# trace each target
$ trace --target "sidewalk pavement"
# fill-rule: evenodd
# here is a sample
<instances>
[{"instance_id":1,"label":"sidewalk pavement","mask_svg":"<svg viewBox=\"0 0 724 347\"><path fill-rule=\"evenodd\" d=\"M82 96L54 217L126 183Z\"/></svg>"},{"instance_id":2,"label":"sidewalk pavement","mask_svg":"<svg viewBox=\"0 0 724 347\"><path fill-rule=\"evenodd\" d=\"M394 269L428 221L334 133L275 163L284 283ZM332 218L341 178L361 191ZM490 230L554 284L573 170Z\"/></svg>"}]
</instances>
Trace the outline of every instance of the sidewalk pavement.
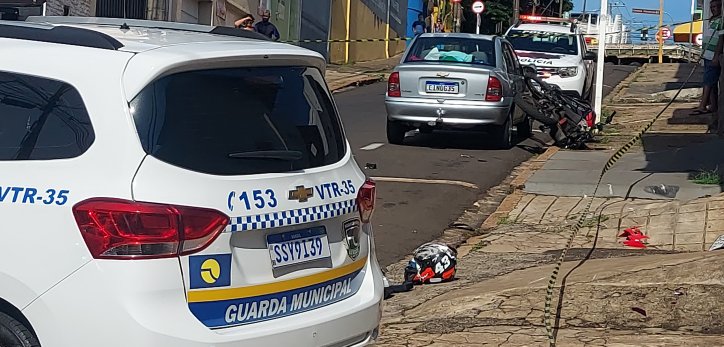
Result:
<instances>
[{"instance_id":1,"label":"sidewalk pavement","mask_svg":"<svg viewBox=\"0 0 724 347\"><path fill-rule=\"evenodd\" d=\"M337 92L350 87L374 83L382 80L386 78L386 74L394 68L400 60L402 56L398 55L387 59L377 60L346 65L340 65L328 64L325 76L331 92Z\"/></svg>"},{"instance_id":2,"label":"sidewalk pavement","mask_svg":"<svg viewBox=\"0 0 724 347\"><path fill-rule=\"evenodd\" d=\"M618 111L613 123L601 136L602 140L592 151L550 151L526 164L538 171L522 175L511 184L516 189L486 221L482 235L471 238L459 248L457 280L449 283L418 286L409 293L401 293L386 301L379 346L542 346L548 343L542 318L547 284L555 262L571 233L571 228L592 198L592 206L560 272L552 304L559 314L556 324L557 346L720 346L724 344L724 280L724 251L707 251L713 242L724 233L724 195L721 184L697 184L692 178L700 178L702 183L717 183L724 167L723 141L706 133L706 118L688 116L695 104L677 102L661 118L650 132L604 176L602 186L593 198L593 188L604 165L615 150L634 135L663 108L663 104L623 104L614 102L617 96L607 99L606 109ZM640 72L629 77L616 95L620 98L650 87L636 77L655 74L672 85L681 84L683 69L674 63L665 66L645 65ZM625 246L619 236L624 229L637 226L648 238L643 249ZM388 268L388 279L400 282L404 261ZM655 190L662 185L667 191Z\"/></svg>"}]
</instances>

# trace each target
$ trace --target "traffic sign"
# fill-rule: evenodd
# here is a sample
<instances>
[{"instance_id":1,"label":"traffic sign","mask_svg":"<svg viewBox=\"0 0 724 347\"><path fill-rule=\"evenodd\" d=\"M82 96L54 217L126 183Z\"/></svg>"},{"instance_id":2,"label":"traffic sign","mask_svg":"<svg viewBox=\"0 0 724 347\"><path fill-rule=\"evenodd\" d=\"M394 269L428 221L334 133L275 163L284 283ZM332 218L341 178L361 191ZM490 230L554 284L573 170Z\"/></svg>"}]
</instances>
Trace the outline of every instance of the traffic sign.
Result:
<instances>
[{"instance_id":1,"label":"traffic sign","mask_svg":"<svg viewBox=\"0 0 724 347\"><path fill-rule=\"evenodd\" d=\"M661 27L663 28L660 28L661 35L664 40L666 40L670 38L671 37L671 33L670 29L666 27Z\"/></svg>"},{"instance_id":2,"label":"traffic sign","mask_svg":"<svg viewBox=\"0 0 724 347\"><path fill-rule=\"evenodd\" d=\"M633 13L646 14L656 15L660 15L660 10L650 9L643 9L633 8L632 11Z\"/></svg>"},{"instance_id":3,"label":"traffic sign","mask_svg":"<svg viewBox=\"0 0 724 347\"><path fill-rule=\"evenodd\" d=\"M475 14L479 14L483 12L485 8L485 6L483 2L481 1L475 1L472 5L472 10Z\"/></svg>"}]
</instances>

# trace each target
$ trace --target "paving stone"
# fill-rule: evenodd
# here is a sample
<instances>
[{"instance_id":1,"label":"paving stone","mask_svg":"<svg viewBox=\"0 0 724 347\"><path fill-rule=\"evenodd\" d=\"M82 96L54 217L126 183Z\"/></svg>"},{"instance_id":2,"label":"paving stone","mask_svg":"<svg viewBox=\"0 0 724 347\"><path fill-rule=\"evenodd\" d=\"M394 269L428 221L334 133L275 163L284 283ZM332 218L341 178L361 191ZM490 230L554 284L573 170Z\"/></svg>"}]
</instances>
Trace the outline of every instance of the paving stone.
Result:
<instances>
[{"instance_id":1,"label":"paving stone","mask_svg":"<svg viewBox=\"0 0 724 347\"><path fill-rule=\"evenodd\" d=\"M524 216L522 214L524 210L531 202L536 196L537 195L531 194L525 194L521 199L517 205L509 215L509 219L512 220L522 220Z\"/></svg>"},{"instance_id":2,"label":"paving stone","mask_svg":"<svg viewBox=\"0 0 724 347\"><path fill-rule=\"evenodd\" d=\"M724 218L724 209L711 209L713 210L709 210L707 219L710 220L723 220Z\"/></svg>"},{"instance_id":3,"label":"paving stone","mask_svg":"<svg viewBox=\"0 0 724 347\"><path fill-rule=\"evenodd\" d=\"M687 213L704 211L708 208L705 206L707 206L706 202L702 202L698 203L692 203L684 205L679 206L679 212L683 214L687 214Z\"/></svg>"},{"instance_id":4,"label":"paving stone","mask_svg":"<svg viewBox=\"0 0 724 347\"><path fill-rule=\"evenodd\" d=\"M709 209L712 210L720 209L724 209L724 200L720 200L716 199L718 200L713 200L709 201L708 206Z\"/></svg>"},{"instance_id":5,"label":"paving stone","mask_svg":"<svg viewBox=\"0 0 724 347\"><path fill-rule=\"evenodd\" d=\"M544 215L557 198L553 196L536 196L522 213L521 218L517 219L525 223L535 224L539 224Z\"/></svg>"},{"instance_id":6,"label":"paving stone","mask_svg":"<svg viewBox=\"0 0 724 347\"><path fill-rule=\"evenodd\" d=\"M647 243L651 245L661 246L664 245L670 245L674 243L673 232L668 231L666 232L661 232L650 234L648 239L646 239Z\"/></svg>"},{"instance_id":7,"label":"paving stone","mask_svg":"<svg viewBox=\"0 0 724 347\"><path fill-rule=\"evenodd\" d=\"M709 232L720 232L724 233L724 219L720 219L714 220L709 219L706 224L706 231Z\"/></svg>"},{"instance_id":8,"label":"paving stone","mask_svg":"<svg viewBox=\"0 0 724 347\"><path fill-rule=\"evenodd\" d=\"M680 244L697 244L698 242L700 248L704 241L705 236L703 232L693 233L678 233L678 231L675 235L674 241L677 246Z\"/></svg>"},{"instance_id":9,"label":"paving stone","mask_svg":"<svg viewBox=\"0 0 724 347\"><path fill-rule=\"evenodd\" d=\"M693 221L684 223L680 222L677 223L675 231L677 234L682 233L700 233L704 232L705 228L705 223L702 219L701 221Z\"/></svg>"},{"instance_id":10,"label":"paving stone","mask_svg":"<svg viewBox=\"0 0 724 347\"><path fill-rule=\"evenodd\" d=\"M543 223L548 222L556 222L566 220L570 213L582 200L582 198L576 197L560 197L555 201L546 214L543 218Z\"/></svg>"},{"instance_id":11,"label":"paving stone","mask_svg":"<svg viewBox=\"0 0 724 347\"><path fill-rule=\"evenodd\" d=\"M678 244L678 242L674 248L675 252L676 251L695 252L703 250L703 246L701 242L698 243L684 244Z\"/></svg>"},{"instance_id":12,"label":"paving stone","mask_svg":"<svg viewBox=\"0 0 724 347\"><path fill-rule=\"evenodd\" d=\"M698 222L702 222L706 219L707 213L705 210L701 210L703 211L695 212L685 212L687 213L680 212L678 219L679 223Z\"/></svg>"}]
</instances>

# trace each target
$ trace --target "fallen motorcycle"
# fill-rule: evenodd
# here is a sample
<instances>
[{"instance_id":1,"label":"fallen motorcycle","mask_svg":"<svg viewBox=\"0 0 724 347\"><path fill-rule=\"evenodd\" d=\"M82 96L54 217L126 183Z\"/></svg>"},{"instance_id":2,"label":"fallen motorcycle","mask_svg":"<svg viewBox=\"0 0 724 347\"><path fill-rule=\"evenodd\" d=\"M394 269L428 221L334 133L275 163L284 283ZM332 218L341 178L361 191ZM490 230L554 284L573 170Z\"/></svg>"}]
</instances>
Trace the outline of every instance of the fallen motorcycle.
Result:
<instances>
[{"instance_id":1,"label":"fallen motorcycle","mask_svg":"<svg viewBox=\"0 0 724 347\"><path fill-rule=\"evenodd\" d=\"M603 126L609 124L612 120L615 112L607 117L603 122L595 123L596 115L590 104L581 98L566 94L557 86L541 80L534 66L523 66L523 73L527 90L516 99L516 105L522 109L528 116L541 123L541 130L550 134L556 145L563 148L572 149L587 149L586 143L594 141L594 129L602 130Z\"/></svg>"}]
</instances>

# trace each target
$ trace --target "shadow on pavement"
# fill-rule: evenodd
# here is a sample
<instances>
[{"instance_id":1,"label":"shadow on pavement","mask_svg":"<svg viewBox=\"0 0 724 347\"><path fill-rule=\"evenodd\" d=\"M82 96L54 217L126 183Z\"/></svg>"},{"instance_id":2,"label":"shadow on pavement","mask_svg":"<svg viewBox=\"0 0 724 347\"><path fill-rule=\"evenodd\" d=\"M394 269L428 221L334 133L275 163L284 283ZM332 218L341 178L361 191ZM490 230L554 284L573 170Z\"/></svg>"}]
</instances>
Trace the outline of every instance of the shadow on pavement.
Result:
<instances>
[{"instance_id":1,"label":"shadow on pavement","mask_svg":"<svg viewBox=\"0 0 724 347\"><path fill-rule=\"evenodd\" d=\"M494 150L498 149L497 145L488 133L482 132L434 131L436 132L424 134L426 133L415 132L414 135L406 137L404 143L409 146L426 147L437 149L456 149L479 150ZM513 147L526 140L514 135Z\"/></svg>"},{"instance_id":2,"label":"shadow on pavement","mask_svg":"<svg viewBox=\"0 0 724 347\"><path fill-rule=\"evenodd\" d=\"M724 141L712 135L698 134L657 133L643 136L642 141L646 163L645 167L637 171L652 173L682 173L687 174L687 179L693 183L698 177L704 181L716 182L716 175L720 181L724 173ZM716 184L698 184L702 187L712 187ZM724 192L724 185L719 184L719 192Z\"/></svg>"}]
</instances>

